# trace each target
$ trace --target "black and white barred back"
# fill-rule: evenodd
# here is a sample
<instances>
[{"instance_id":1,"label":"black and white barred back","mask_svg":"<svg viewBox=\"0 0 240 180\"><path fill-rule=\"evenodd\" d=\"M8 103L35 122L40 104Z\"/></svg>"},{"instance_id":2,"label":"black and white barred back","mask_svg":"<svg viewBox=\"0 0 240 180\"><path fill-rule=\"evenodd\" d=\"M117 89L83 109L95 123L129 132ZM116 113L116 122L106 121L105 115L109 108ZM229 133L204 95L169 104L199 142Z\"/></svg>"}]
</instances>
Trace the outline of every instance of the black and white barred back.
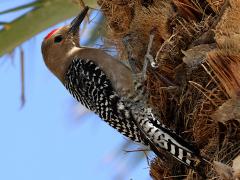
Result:
<instances>
[{"instance_id":1,"label":"black and white barred back","mask_svg":"<svg viewBox=\"0 0 240 180\"><path fill-rule=\"evenodd\" d=\"M132 140L136 142L143 143L140 137L140 135L133 121L129 120L131 115L129 111L124 107L124 104L121 99L114 90L109 79L106 76L103 71L90 60L82 59L74 59L66 75L66 81L65 86L73 96L75 98L82 104L89 109L97 114L106 122L115 129Z\"/></svg>"},{"instance_id":2,"label":"black and white barred back","mask_svg":"<svg viewBox=\"0 0 240 180\"><path fill-rule=\"evenodd\" d=\"M143 106L135 106L135 104L125 100L117 94L112 86L111 82L106 75L93 61L85 59L74 59L66 74L65 85L66 87L73 96L86 107L100 116L104 121L124 135L136 142L146 145L148 145L147 141L143 139L139 130L135 123L135 119L137 121L148 135L149 138L159 147L166 150L174 156L177 159L188 166L193 166L194 163L192 159L195 154L194 150L192 146L171 130L159 122L152 113L151 109Z\"/></svg>"}]
</instances>

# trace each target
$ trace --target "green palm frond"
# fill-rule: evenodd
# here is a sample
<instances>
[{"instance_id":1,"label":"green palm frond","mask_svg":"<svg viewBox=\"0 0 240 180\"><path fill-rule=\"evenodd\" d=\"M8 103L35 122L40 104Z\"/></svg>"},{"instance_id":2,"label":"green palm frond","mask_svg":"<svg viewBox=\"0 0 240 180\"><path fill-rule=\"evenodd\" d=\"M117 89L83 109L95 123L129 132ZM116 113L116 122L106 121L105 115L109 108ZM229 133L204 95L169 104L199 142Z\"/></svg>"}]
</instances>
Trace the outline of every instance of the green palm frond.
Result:
<instances>
[{"instance_id":1,"label":"green palm frond","mask_svg":"<svg viewBox=\"0 0 240 180\"><path fill-rule=\"evenodd\" d=\"M12 51L13 49L43 30L65 20L74 16L80 11L80 7L76 4L72 3L71 1L65 0L40 0L38 1L1 12L3 14L23 9L29 7L37 7L12 22L7 24L3 23L5 27L4 29L0 31L0 56L1 56ZM96 1L92 0L85 0L85 4L91 7L96 7L97 5Z\"/></svg>"},{"instance_id":2,"label":"green palm frond","mask_svg":"<svg viewBox=\"0 0 240 180\"><path fill-rule=\"evenodd\" d=\"M44 3L42 2L44 1L41 0L37 1L23 5L13 8L5 10L5 11L0 12L0 15L9 13L14 12L28 8L35 8L39 7Z\"/></svg>"}]
</instances>

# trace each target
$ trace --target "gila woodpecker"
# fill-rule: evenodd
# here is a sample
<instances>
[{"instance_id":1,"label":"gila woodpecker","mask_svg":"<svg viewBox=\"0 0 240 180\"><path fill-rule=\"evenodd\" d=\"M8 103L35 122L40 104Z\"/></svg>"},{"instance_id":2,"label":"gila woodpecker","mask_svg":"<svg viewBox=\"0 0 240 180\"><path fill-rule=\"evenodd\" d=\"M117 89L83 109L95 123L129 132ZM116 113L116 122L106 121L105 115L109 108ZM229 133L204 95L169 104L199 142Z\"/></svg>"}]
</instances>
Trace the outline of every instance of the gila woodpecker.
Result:
<instances>
[{"instance_id":1,"label":"gila woodpecker","mask_svg":"<svg viewBox=\"0 0 240 180\"><path fill-rule=\"evenodd\" d=\"M179 161L189 167L193 167L196 159L200 157L194 148L180 136L160 122L158 118L152 112L152 108L144 103L141 104L141 99L137 94L131 70L127 66L101 50L87 47L81 47L79 43L79 27L88 11L87 6L70 24L52 31L44 39L42 45L42 52L45 63L50 70L63 84L76 100L101 117L105 122L128 138L134 141L147 146L152 143L158 148L160 148L168 152Z\"/></svg>"}]
</instances>

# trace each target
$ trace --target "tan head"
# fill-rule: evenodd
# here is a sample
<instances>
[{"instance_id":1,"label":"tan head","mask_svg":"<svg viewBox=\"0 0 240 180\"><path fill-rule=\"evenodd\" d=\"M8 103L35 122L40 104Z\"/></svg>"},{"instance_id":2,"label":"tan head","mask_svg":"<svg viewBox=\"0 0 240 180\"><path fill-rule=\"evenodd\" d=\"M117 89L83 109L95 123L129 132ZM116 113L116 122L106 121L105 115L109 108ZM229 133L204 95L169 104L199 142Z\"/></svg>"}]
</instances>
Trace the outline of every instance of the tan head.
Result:
<instances>
[{"instance_id":1,"label":"tan head","mask_svg":"<svg viewBox=\"0 0 240 180\"><path fill-rule=\"evenodd\" d=\"M78 48L80 47L79 42L79 27L81 23L86 15L89 8L85 7L83 11L71 22L71 24L54 30L49 33L43 40L41 50L42 48L42 53L44 60L45 63L52 73L54 73L62 82L64 79L64 75L68 67L73 59L69 57L69 54L73 48Z\"/></svg>"}]
</instances>

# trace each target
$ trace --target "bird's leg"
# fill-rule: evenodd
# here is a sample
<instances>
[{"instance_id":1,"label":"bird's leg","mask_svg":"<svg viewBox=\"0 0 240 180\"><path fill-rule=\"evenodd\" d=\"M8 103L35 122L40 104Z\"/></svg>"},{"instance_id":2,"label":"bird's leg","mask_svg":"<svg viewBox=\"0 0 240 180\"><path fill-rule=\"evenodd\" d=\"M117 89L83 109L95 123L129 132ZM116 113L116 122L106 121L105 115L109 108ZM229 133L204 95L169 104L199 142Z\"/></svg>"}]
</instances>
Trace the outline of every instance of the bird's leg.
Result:
<instances>
[{"instance_id":1,"label":"bird's leg","mask_svg":"<svg viewBox=\"0 0 240 180\"><path fill-rule=\"evenodd\" d=\"M128 56L128 60L131 70L133 74L134 86L136 94L135 100L136 99L142 99L142 102L146 103L147 99L146 91L143 85L147 78L147 70L149 62L152 68L156 68L157 66L157 65L152 55L150 54L153 42L156 32L156 28L153 28L150 33L149 41L147 50L146 54L144 58L143 67L140 73L137 72L136 62L134 58L133 57L132 48L130 44L130 42L132 39L131 35L130 34L126 35L123 39L123 43L127 51Z\"/></svg>"},{"instance_id":2,"label":"bird's leg","mask_svg":"<svg viewBox=\"0 0 240 180\"><path fill-rule=\"evenodd\" d=\"M136 62L134 58L133 59L132 48L129 43L131 39L130 35L128 35L123 38L123 43L127 51L128 56L128 60L133 76L135 95L131 95L131 97L126 99L127 101L125 102L129 102L130 99L130 103L128 103L130 109L134 112L141 112L140 108L141 109L145 109L146 101L146 97L145 89L143 85L143 79L144 81L143 74L145 73L138 73L135 61ZM140 122L141 120L143 118L143 119L148 115L143 113L144 114L138 113L136 114L137 118L132 118L134 121L140 132L141 137L143 141L147 144L156 155L160 157L162 155L161 154L156 145L148 135L147 133L142 126ZM147 69L147 63L146 65L145 69ZM143 117L139 119L138 117Z\"/></svg>"},{"instance_id":3,"label":"bird's leg","mask_svg":"<svg viewBox=\"0 0 240 180\"><path fill-rule=\"evenodd\" d=\"M148 45L147 52L144 58L143 68L142 69L141 73L136 73L135 76L135 83L134 83L136 94L137 92L138 97L142 98L142 99L145 105L147 102L148 97L146 91L146 90L144 86L144 83L147 79L147 68L149 63L150 63L152 68L156 68L157 67L155 62L153 56L150 54L153 42L153 41L156 31L155 27L150 33L149 43Z\"/></svg>"},{"instance_id":4,"label":"bird's leg","mask_svg":"<svg viewBox=\"0 0 240 180\"><path fill-rule=\"evenodd\" d=\"M152 55L150 54L153 42L153 40L155 36L156 32L156 28L153 28L150 33L149 41L147 50L146 54L144 58L143 67L141 73L138 73L137 71L136 62L134 58L133 57L132 48L129 42L130 40L131 42L132 38L130 34L126 35L123 39L123 43L127 51L128 57L128 61L134 77L135 78L134 80L139 82L143 82L146 80L146 76L148 64L149 62L152 68L156 68L157 66L157 65Z\"/></svg>"},{"instance_id":5,"label":"bird's leg","mask_svg":"<svg viewBox=\"0 0 240 180\"><path fill-rule=\"evenodd\" d=\"M128 62L130 66L130 68L133 74L137 74L137 71L135 59L134 59L132 51L132 47L129 42L130 40L131 42L132 38L130 34L127 34L124 38L123 36L123 41L122 39L123 45L124 45L127 52L128 58Z\"/></svg>"},{"instance_id":6,"label":"bird's leg","mask_svg":"<svg viewBox=\"0 0 240 180\"><path fill-rule=\"evenodd\" d=\"M150 62L151 67L153 68L157 68L157 64L154 59L152 55L150 54L153 42L154 36L155 38L156 30L157 29L153 28L150 33L148 46L147 51L144 58L144 62L142 72L143 79L146 80L146 76L148 64Z\"/></svg>"},{"instance_id":7,"label":"bird's leg","mask_svg":"<svg viewBox=\"0 0 240 180\"><path fill-rule=\"evenodd\" d=\"M153 28L150 33L149 40L148 48L146 54L144 58L144 64L143 66L142 75L146 81L146 75L148 63L150 63L152 69L150 70L154 71L154 69L158 67L157 60L156 58L152 58L154 57L150 54L152 45L153 44L153 40L155 36L156 32L156 28ZM167 78L162 75L159 76L161 77L158 77L162 80L161 81L165 83L168 87L164 87L167 91L168 89L169 87L169 90L176 89L177 89L177 86Z\"/></svg>"},{"instance_id":8,"label":"bird's leg","mask_svg":"<svg viewBox=\"0 0 240 180\"><path fill-rule=\"evenodd\" d=\"M135 104L135 105L140 106L145 103L145 89L143 85L144 79L143 81L142 73L139 73L136 65L136 61L133 54L132 46L130 45L130 41L131 41L133 37L132 38L131 34L127 34L123 39L122 41L124 45L127 52L128 57L128 61L130 68L132 72L134 86L135 94L128 98ZM142 103L137 103L137 102L141 102Z\"/></svg>"},{"instance_id":9,"label":"bird's leg","mask_svg":"<svg viewBox=\"0 0 240 180\"><path fill-rule=\"evenodd\" d=\"M127 34L124 38L123 36L123 41L122 41L124 45L127 52L128 57L128 61L130 68L132 72L133 79L135 88L135 90L140 88L135 87L140 85L138 84L143 84L144 81L143 74L144 73L140 72L139 71L136 64L136 59L134 57L132 47L130 43L130 41L131 41L133 37L131 37L131 34Z\"/></svg>"}]
</instances>

